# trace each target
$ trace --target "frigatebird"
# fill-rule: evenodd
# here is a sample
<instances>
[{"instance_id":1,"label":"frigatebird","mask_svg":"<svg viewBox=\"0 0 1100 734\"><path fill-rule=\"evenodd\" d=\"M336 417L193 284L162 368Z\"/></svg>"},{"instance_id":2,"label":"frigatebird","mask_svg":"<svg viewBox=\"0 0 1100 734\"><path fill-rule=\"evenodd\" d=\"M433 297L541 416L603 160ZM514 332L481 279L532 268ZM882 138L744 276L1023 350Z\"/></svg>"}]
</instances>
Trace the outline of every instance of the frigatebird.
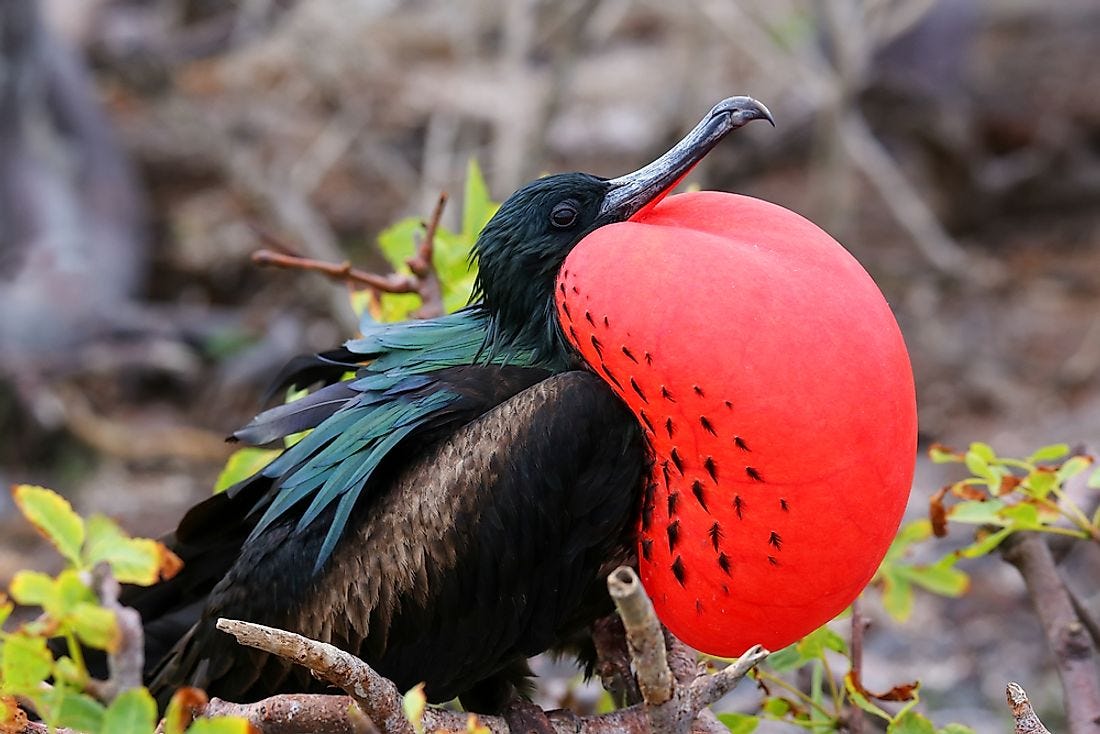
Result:
<instances>
[{"instance_id":1,"label":"frigatebird","mask_svg":"<svg viewBox=\"0 0 1100 734\"><path fill-rule=\"evenodd\" d=\"M309 434L252 477L190 509L167 542L186 564L178 575L151 588L130 590L125 599L143 613L149 685L162 703L180 685L194 685L225 699L248 702L279 692L316 690L319 684L304 670L270 655L240 646L214 626L219 617L243 619L289 630L353 651L403 689L424 681L429 701L459 698L470 711L500 711L523 687L530 655L575 644L593 621L610 610L604 577L614 568L634 559L640 513L653 459L641 424L610 380L573 342L555 299L563 262L586 235L652 208L729 132L771 113L749 97L732 97L717 104L682 140L657 160L630 175L609 179L582 173L553 174L529 183L510 196L481 232L473 254L479 267L474 299L467 308L435 319L369 326L342 348L291 363L279 383L292 386L323 386L301 399L263 412L233 436L248 445L266 445L311 428Z\"/></svg>"}]
</instances>

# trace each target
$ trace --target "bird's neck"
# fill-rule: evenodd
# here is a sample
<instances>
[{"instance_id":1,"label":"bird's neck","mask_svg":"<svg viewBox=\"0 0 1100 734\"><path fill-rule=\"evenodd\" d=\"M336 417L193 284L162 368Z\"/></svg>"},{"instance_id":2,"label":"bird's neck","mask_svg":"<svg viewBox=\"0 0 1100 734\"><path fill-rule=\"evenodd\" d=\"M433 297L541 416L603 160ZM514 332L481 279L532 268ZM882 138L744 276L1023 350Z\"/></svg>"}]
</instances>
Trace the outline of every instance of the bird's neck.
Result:
<instances>
[{"instance_id":1,"label":"bird's neck","mask_svg":"<svg viewBox=\"0 0 1100 734\"><path fill-rule=\"evenodd\" d=\"M497 308L487 307L488 325L483 356L494 362L513 354L520 361L558 371L575 368L581 364L580 356L568 343L561 329L552 299L547 299L541 307L521 309Z\"/></svg>"}]
</instances>

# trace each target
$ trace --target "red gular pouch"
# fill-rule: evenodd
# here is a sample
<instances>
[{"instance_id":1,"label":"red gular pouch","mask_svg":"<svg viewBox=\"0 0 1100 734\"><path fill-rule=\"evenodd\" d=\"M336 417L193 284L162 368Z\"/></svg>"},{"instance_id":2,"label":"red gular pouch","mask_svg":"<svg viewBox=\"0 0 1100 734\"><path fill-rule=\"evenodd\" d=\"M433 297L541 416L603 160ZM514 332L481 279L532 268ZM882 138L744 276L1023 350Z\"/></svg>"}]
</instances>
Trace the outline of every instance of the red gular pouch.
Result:
<instances>
[{"instance_id":1,"label":"red gular pouch","mask_svg":"<svg viewBox=\"0 0 1100 734\"><path fill-rule=\"evenodd\" d=\"M698 192L671 196L627 221L595 229L572 250L560 272L556 291L559 320L570 342L638 417L655 457L638 524L640 576L662 622L685 643L710 655L733 656L758 643L777 651L844 611L870 580L896 532L909 494L915 464L916 410L913 377L905 345L891 310L870 276L842 246L807 219L772 203L728 193Z\"/></svg>"}]
</instances>

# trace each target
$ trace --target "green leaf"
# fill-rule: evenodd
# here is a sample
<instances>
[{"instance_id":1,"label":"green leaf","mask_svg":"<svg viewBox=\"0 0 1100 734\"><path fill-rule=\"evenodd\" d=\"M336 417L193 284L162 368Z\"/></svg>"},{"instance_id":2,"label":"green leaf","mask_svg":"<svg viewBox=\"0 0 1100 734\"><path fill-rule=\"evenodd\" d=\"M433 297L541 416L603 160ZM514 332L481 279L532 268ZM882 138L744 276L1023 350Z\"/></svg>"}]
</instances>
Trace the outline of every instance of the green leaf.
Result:
<instances>
[{"instance_id":1,"label":"green leaf","mask_svg":"<svg viewBox=\"0 0 1100 734\"><path fill-rule=\"evenodd\" d=\"M114 612L90 603L83 603L76 606L71 619L73 630L81 642L90 647L111 652L116 650L121 638L120 632Z\"/></svg>"},{"instance_id":2,"label":"green leaf","mask_svg":"<svg viewBox=\"0 0 1100 734\"><path fill-rule=\"evenodd\" d=\"M948 518L957 522L982 525L987 524L1004 525L1003 520L998 513L1006 506L1002 500L988 500L986 501L964 501L950 507L947 511Z\"/></svg>"},{"instance_id":3,"label":"green leaf","mask_svg":"<svg viewBox=\"0 0 1100 734\"><path fill-rule=\"evenodd\" d=\"M887 734L935 734L935 730L931 722L923 715L914 711L909 710L889 723L887 730Z\"/></svg>"},{"instance_id":4,"label":"green leaf","mask_svg":"<svg viewBox=\"0 0 1100 734\"><path fill-rule=\"evenodd\" d=\"M981 454L970 450L965 456L965 464L968 470L975 476L991 484L999 483L999 475L994 471L985 457Z\"/></svg>"},{"instance_id":5,"label":"green leaf","mask_svg":"<svg viewBox=\"0 0 1100 734\"><path fill-rule=\"evenodd\" d=\"M81 604L90 603L94 604L96 600L93 592L85 583L79 572L73 569L66 569L59 574L55 583L55 597L52 604L46 611L54 617L60 619L69 615Z\"/></svg>"},{"instance_id":6,"label":"green leaf","mask_svg":"<svg viewBox=\"0 0 1100 734\"><path fill-rule=\"evenodd\" d=\"M970 727L959 723L950 723L937 730L936 734L975 734L974 730Z\"/></svg>"},{"instance_id":7,"label":"green leaf","mask_svg":"<svg viewBox=\"0 0 1100 734\"><path fill-rule=\"evenodd\" d=\"M885 611L894 619L899 622L905 622L909 617L912 611L913 601L913 595L911 583L905 573L899 570L900 566L894 566L880 569L882 588L882 601Z\"/></svg>"},{"instance_id":8,"label":"green leaf","mask_svg":"<svg viewBox=\"0 0 1100 734\"><path fill-rule=\"evenodd\" d=\"M420 219L413 217L408 217L400 220L382 231L377 238L378 247L392 267L399 272L408 272L406 261L415 254L415 238L418 233L423 231L423 224Z\"/></svg>"},{"instance_id":9,"label":"green leaf","mask_svg":"<svg viewBox=\"0 0 1100 734\"><path fill-rule=\"evenodd\" d=\"M997 456L992 447L985 443L981 442L974 442L970 444L967 454L972 454L979 457L988 464L994 464L997 460Z\"/></svg>"},{"instance_id":10,"label":"green leaf","mask_svg":"<svg viewBox=\"0 0 1100 734\"><path fill-rule=\"evenodd\" d=\"M9 589L11 596L17 603L28 606L33 605L44 607L54 605L57 593L54 579L46 574L35 571L24 570L17 572L12 580Z\"/></svg>"},{"instance_id":11,"label":"green leaf","mask_svg":"<svg viewBox=\"0 0 1100 734\"><path fill-rule=\"evenodd\" d=\"M499 207L492 201L479 165L475 158L470 158L467 167L467 174L463 202L462 233L467 242L472 243Z\"/></svg>"},{"instance_id":12,"label":"green leaf","mask_svg":"<svg viewBox=\"0 0 1100 734\"><path fill-rule=\"evenodd\" d=\"M104 706L86 694L61 688L55 688L52 705L52 723L59 727L64 727L88 734L96 734L101 731L105 734L114 734L113 730L104 728L103 724L105 711Z\"/></svg>"},{"instance_id":13,"label":"green leaf","mask_svg":"<svg viewBox=\"0 0 1100 734\"><path fill-rule=\"evenodd\" d=\"M423 734L424 730L423 722L423 718L426 708L426 696L424 690L425 684L421 683L409 690L403 697L402 702L402 706L405 717L410 723L417 734Z\"/></svg>"},{"instance_id":14,"label":"green leaf","mask_svg":"<svg viewBox=\"0 0 1100 734\"><path fill-rule=\"evenodd\" d=\"M55 546L62 556L75 565L80 563L80 548L84 540L84 525L82 519L77 515L68 501L52 490L40 486L18 485L13 488L13 498L23 515Z\"/></svg>"},{"instance_id":15,"label":"green leaf","mask_svg":"<svg viewBox=\"0 0 1100 734\"><path fill-rule=\"evenodd\" d=\"M0 660L0 677L7 692L27 693L36 689L50 675L53 663L53 658L46 646L46 638L18 633L12 633L5 638L2 650L3 654Z\"/></svg>"},{"instance_id":16,"label":"green leaf","mask_svg":"<svg viewBox=\"0 0 1100 734\"><path fill-rule=\"evenodd\" d=\"M214 719L199 719L193 722L185 734L248 734L253 730L246 719L238 717L219 717Z\"/></svg>"},{"instance_id":17,"label":"green leaf","mask_svg":"<svg viewBox=\"0 0 1100 734\"><path fill-rule=\"evenodd\" d=\"M84 550L85 561L90 566L106 561L119 582L147 586L159 580L172 578L182 565L179 558L158 541L141 538L131 538L112 520L102 515L94 514L87 519L88 538Z\"/></svg>"},{"instance_id":18,"label":"green leaf","mask_svg":"<svg viewBox=\"0 0 1100 734\"><path fill-rule=\"evenodd\" d=\"M103 720L103 730L112 734L150 734L156 728L157 714L156 702L146 688L136 688L121 692L106 710Z\"/></svg>"},{"instance_id":19,"label":"green leaf","mask_svg":"<svg viewBox=\"0 0 1100 734\"><path fill-rule=\"evenodd\" d=\"M761 707L762 711L769 716L777 718L781 718L791 711L791 707L789 702L782 698L776 697L766 698Z\"/></svg>"},{"instance_id":20,"label":"green leaf","mask_svg":"<svg viewBox=\"0 0 1100 734\"><path fill-rule=\"evenodd\" d=\"M802 656L797 643L788 646L768 656L766 660L768 666L778 672L782 672L796 668L805 663L807 659Z\"/></svg>"},{"instance_id":21,"label":"green leaf","mask_svg":"<svg viewBox=\"0 0 1100 734\"><path fill-rule=\"evenodd\" d=\"M727 727L731 734L752 734L756 729L760 722L758 717L746 714L738 713L721 713L716 715L721 723Z\"/></svg>"},{"instance_id":22,"label":"green leaf","mask_svg":"<svg viewBox=\"0 0 1100 734\"><path fill-rule=\"evenodd\" d=\"M952 463L958 463L963 461L963 457L959 454L944 446L935 443L929 450L929 456L932 461L937 464Z\"/></svg>"},{"instance_id":23,"label":"green leaf","mask_svg":"<svg viewBox=\"0 0 1100 734\"><path fill-rule=\"evenodd\" d=\"M1030 472L1024 481L1024 488L1029 495L1041 499L1045 499L1058 484L1057 474L1049 469L1045 468L1040 468Z\"/></svg>"},{"instance_id":24,"label":"green leaf","mask_svg":"<svg viewBox=\"0 0 1100 734\"><path fill-rule=\"evenodd\" d=\"M964 594L969 588L969 578L967 574L952 565L955 559L950 556L936 564L915 566L900 566L899 570L911 583L937 595L956 598Z\"/></svg>"},{"instance_id":25,"label":"green leaf","mask_svg":"<svg viewBox=\"0 0 1100 734\"><path fill-rule=\"evenodd\" d=\"M1100 489L1100 467L1092 473L1087 481L1087 487L1094 489Z\"/></svg>"},{"instance_id":26,"label":"green leaf","mask_svg":"<svg viewBox=\"0 0 1100 734\"><path fill-rule=\"evenodd\" d=\"M847 654L847 645L843 638L827 626L823 626L806 636L796 643L796 647L803 658L810 659L821 657L827 648L842 654Z\"/></svg>"},{"instance_id":27,"label":"green leaf","mask_svg":"<svg viewBox=\"0 0 1100 734\"><path fill-rule=\"evenodd\" d=\"M1000 545L1006 537L1016 530L1013 528L1004 528L984 536L979 539L970 545L960 549L957 553L960 557L969 558L973 558L986 555Z\"/></svg>"},{"instance_id":28,"label":"green leaf","mask_svg":"<svg viewBox=\"0 0 1100 734\"><path fill-rule=\"evenodd\" d=\"M230 456L215 482L214 493L218 493L259 472L282 452L277 449L265 449L253 447L245 447L234 452Z\"/></svg>"},{"instance_id":29,"label":"green leaf","mask_svg":"<svg viewBox=\"0 0 1100 734\"><path fill-rule=\"evenodd\" d=\"M1038 449L1029 456L1026 461L1031 464L1058 460L1068 455L1070 448L1069 444L1062 443L1044 446Z\"/></svg>"},{"instance_id":30,"label":"green leaf","mask_svg":"<svg viewBox=\"0 0 1100 734\"><path fill-rule=\"evenodd\" d=\"M1002 518L1008 521L1011 526L1017 529L1034 529L1040 526L1039 513L1035 505L1026 502L1022 502L1004 508L998 513Z\"/></svg>"},{"instance_id":31,"label":"green leaf","mask_svg":"<svg viewBox=\"0 0 1100 734\"><path fill-rule=\"evenodd\" d=\"M1057 475L1060 482L1064 484L1067 480L1079 474L1088 468L1092 463L1092 458L1084 456L1074 456L1065 462L1057 471Z\"/></svg>"}]
</instances>

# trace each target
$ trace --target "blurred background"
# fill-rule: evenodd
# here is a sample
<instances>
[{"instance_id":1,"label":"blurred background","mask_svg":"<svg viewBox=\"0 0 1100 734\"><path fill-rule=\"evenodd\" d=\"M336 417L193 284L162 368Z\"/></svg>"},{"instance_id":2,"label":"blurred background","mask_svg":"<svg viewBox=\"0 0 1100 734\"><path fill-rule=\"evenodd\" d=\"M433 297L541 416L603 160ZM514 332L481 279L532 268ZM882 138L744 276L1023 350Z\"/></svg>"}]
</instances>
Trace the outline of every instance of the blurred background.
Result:
<instances>
[{"instance_id":1,"label":"blurred background","mask_svg":"<svg viewBox=\"0 0 1100 734\"><path fill-rule=\"evenodd\" d=\"M778 127L752 126L723 142L691 176L698 185L764 197L811 217L844 243L876 278L902 324L916 371L922 441L960 445L982 439L1009 455L1054 442L1095 443L1100 435L1100 7L1094 0L703 0L692 3L633 0L234 0L4 0L0 8L0 481L47 483L71 497L79 512L102 511L147 536L168 530L185 507L207 494L229 451L222 438L251 417L269 377L294 354L331 347L352 334L355 324L345 290L312 274L257 269L248 255L264 245L255 228L275 233L306 256L380 269L375 235L400 216L428 216L441 190L460 195L469 159L477 159L497 200L544 171L581 170L611 177L637 168L663 151L723 96L748 93L769 105ZM1009 730L1004 682L1020 680L1055 729L1062 695L1015 571L993 558L972 566L972 592L957 601L921 596L910 623L898 626L873 608L866 677L872 689L920 678L928 711L938 725L960 720L985 732ZM0 499L0 582L20 568L57 566L4 494ZM1086 601L1096 608L1100 562L1088 548L1066 566ZM929 495L951 477L920 461L911 512L924 513ZM456 223L462 202L453 200L443 222ZM732 704L751 705L751 690Z\"/></svg>"}]
</instances>

